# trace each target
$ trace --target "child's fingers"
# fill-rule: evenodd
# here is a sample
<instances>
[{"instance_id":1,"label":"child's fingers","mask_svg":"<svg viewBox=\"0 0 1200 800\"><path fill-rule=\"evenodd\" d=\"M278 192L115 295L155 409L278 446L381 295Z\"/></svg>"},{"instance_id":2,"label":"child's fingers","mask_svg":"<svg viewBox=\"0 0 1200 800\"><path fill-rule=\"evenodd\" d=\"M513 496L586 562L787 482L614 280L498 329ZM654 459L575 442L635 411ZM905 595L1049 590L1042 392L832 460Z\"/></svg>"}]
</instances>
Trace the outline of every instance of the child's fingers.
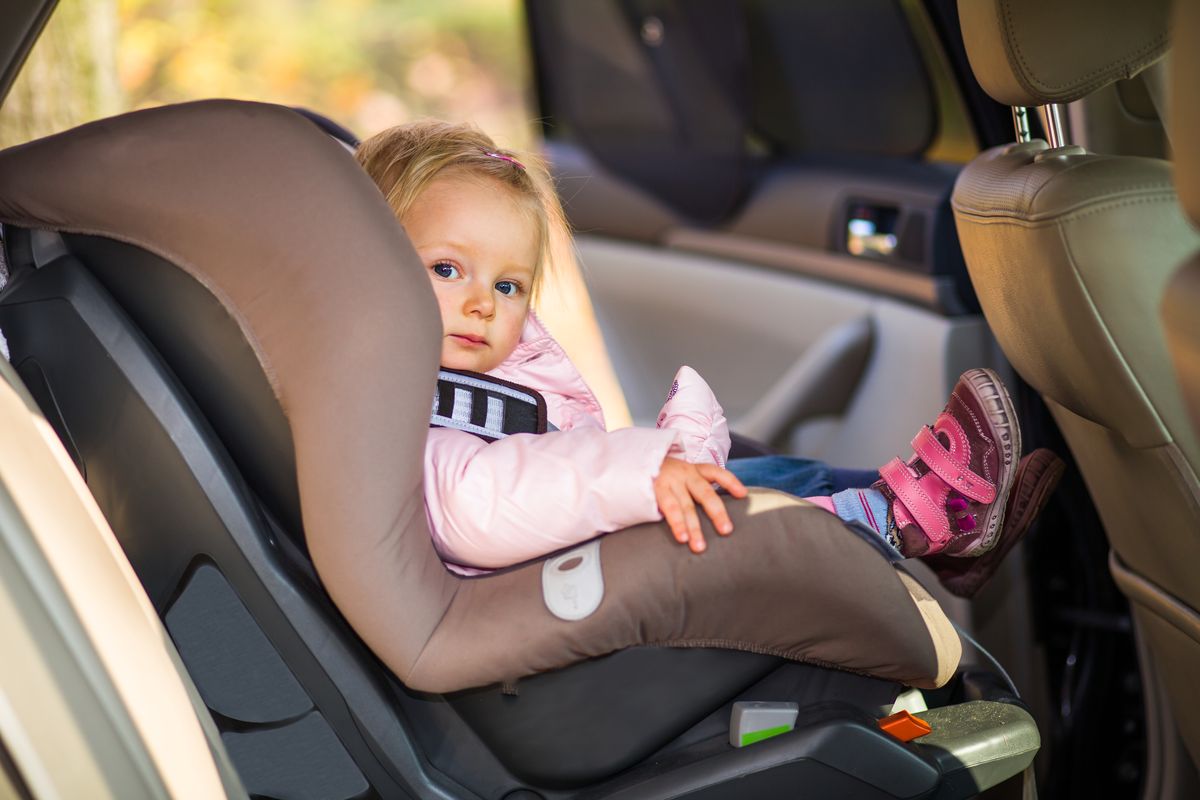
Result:
<instances>
[{"instance_id":1,"label":"child's fingers","mask_svg":"<svg viewBox=\"0 0 1200 800\"><path fill-rule=\"evenodd\" d=\"M701 553L707 548L696 509L687 485L680 486L678 496L687 529L689 547L693 553Z\"/></svg>"},{"instance_id":2,"label":"child's fingers","mask_svg":"<svg viewBox=\"0 0 1200 800\"><path fill-rule=\"evenodd\" d=\"M712 487L711 482L703 477L695 480L688 485L695 500L699 502L719 534L727 535L732 532L733 526L723 502Z\"/></svg>"},{"instance_id":3,"label":"child's fingers","mask_svg":"<svg viewBox=\"0 0 1200 800\"><path fill-rule=\"evenodd\" d=\"M740 498L745 497L748 491L742 482L730 471L712 464L705 464L698 465L701 475L707 479L710 483L715 482L735 497Z\"/></svg>"},{"instance_id":4,"label":"child's fingers","mask_svg":"<svg viewBox=\"0 0 1200 800\"><path fill-rule=\"evenodd\" d=\"M689 539L686 524L681 506L674 492L670 489L656 485L655 490L656 499L659 509L663 516L676 540L681 544L687 543Z\"/></svg>"},{"instance_id":5,"label":"child's fingers","mask_svg":"<svg viewBox=\"0 0 1200 800\"><path fill-rule=\"evenodd\" d=\"M682 544L687 544L692 552L699 553L706 548L695 507L686 486L672 484L661 488L656 488L656 496L660 510L668 524L676 540Z\"/></svg>"}]
</instances>

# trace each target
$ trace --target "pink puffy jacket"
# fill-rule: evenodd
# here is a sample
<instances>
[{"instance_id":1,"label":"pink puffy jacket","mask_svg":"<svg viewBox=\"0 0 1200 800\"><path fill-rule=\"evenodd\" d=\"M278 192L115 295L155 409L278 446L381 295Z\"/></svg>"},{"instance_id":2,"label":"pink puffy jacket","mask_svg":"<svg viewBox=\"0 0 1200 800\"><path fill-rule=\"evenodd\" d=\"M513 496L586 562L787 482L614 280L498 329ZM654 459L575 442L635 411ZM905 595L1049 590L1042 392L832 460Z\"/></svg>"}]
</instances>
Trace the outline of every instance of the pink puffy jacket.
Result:
<instances>
[{"instance_id":1,"label":"pink puffy jacket","mask_svg":"<svg viewBox=\"0 0 1200 800\"><path fill-rule=\"evenodd\" d=\"M654 429L632 427L607 433L600 405L563 350L531 312L517 348L507 360L488 374L538 390L546 398L549 421L560 430L542 434L515 434L491 443L459 430L431 428L425 453L425 504L436 550L448 564L487 569L512 565L635 524L662 519L653 494L653 480L667 454L694 462L725 463L731 442L721 406L704 380L691 367L680 368Z\"/></svg>"}]
</instances>

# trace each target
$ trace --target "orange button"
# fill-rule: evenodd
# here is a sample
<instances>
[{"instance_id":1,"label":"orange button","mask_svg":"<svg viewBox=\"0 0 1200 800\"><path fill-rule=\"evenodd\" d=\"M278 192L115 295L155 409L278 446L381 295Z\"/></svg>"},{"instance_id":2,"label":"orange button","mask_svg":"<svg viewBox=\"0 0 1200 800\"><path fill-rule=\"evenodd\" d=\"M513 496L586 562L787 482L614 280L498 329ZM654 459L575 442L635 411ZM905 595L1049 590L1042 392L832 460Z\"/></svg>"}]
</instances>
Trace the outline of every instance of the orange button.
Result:
<instances>
[{"instance_id":1,"label":"orange button","mask_svg":"<svg viewBox=\"0 0 1200 800\"><path fill-rule=\"evenodd\" d=\"M932 731L931 726L922 719L913 715L905 709L878 721L878 726L884 731L903 742L907 742L928 734Z\"/></svg>"}]
</instances>

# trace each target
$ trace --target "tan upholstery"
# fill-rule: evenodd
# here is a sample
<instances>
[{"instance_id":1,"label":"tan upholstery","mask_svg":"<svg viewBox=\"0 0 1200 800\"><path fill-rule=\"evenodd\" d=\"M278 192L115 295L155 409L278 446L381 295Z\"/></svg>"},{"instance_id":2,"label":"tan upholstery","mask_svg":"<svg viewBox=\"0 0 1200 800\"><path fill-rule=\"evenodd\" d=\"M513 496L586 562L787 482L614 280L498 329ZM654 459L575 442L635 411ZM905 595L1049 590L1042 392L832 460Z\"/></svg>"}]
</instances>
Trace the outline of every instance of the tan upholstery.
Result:
<instances>
[{"instance_id":1,"label":"tan upholstery","mask_svg":"<svg viewBox=\"0 0 1200 800\"><path fill-rule=\"evenodd\" d=\"M1170 126L1177 149L1175 154L1176 184L1181 204L1194 224L1200 225L1200 148L1195 145L1200 135L1200 103L1196 103L1200 81L1200 48L1180 47L1171 59L1168 91L1171 105L1175 109ZM1200 253L1195 253L1179 271L1164 298L1163 313L1178 379L1190 410L1195 432L1200 432ZM1200 42L1200 2L1177 2L1174 20L1176 31L1181 40L1193 43Z\"/></svg>"},{"instance_id":2,"label":"tan upholstery","mask_svg":"<svg viewBox=\"0 0 1200 800\"><path fill-rule=\"evenodd\" d=\"M1195 702L1194 675L1200 671L1200 623L1180 624L1200 607L1200 478L1200 446L1177 388L1158 310L1179 261L1200 247L1200 238L1183 215L1173 185L1171 164L1157 159L1093 155L1071 146L1051 150L1039 141L987 150L963 170L951 199L967 266L989 323L1014 368L1044 397L1074 455L1098 509L1113 551L1112 568L1165 685L1174 715L1194 760L1200 758L1200 708ZM1000 102L1029 105L1072 100L1113 80L1133 74L1164 52L1166 37L1165 3L1021 2L960 2L972 66L984 87ZM1183 115L1186 102L1174 106Z\"/></svg>"},{"instance_id":3,"label":"tan upholstery","mask_svg":"<svg viewBox=\"0 0 1200 800\"><path fill-rule=\"evenodd\" d=\"M986 92L1001 103L1017 106L1033 106L1074 101L1116 80L1132 77L1164 54L1167 47L1167 20L1171 0L959 0L958 9L967 53L973 72Z\"/></svg>"},{"instance_id":4,"label":"tan upholstery","mask_svg":"<svg viewBox=\"0 0 1200 800\"><path fill-rule=\"evenodd\" d=\"M223 100L130 113L0 153L0 222L111 237L157 253L195 278L225 306L257 356L292 430L305 539L325 587L357 632L404 682L415 689L443 692L508 680L636 645L732 648L827 664L923 687L949 679L960 657L959 641L938 605L830 514L779 493L760 492L730 506L737 531L728 539L710 536L710 550L699 558L673 542L664 525L645 525L605 537L600 548L607 593L596 612L578 623L557 619L542 604L540 562L467 580L445 570L431 546L422 496L422 455L437 360L439 329L436 306L423 270L379 193L344 150L299 116L278 107Z\"/></svg>"},{"instance_id":5,"label":"tan upholstery","mask_svg":"<svg viewBox=\"0 0 1200 800\"><path fill-rule=\"evenodd\" d=\"M1173 113L1170 122L1171 135L1175 148L1176 184L1181 204L1194 224L1200 224L1200 107L1197 101L1200 84L1200 51L1195 46L1200 40L1200 2L1175 2L1174 35L1182 45L1174 49L1169 67L1168 92ZM1200 435L1200 252L1193 252L1171 281L1163 299L1163 320L1179 384L1191 418L1193 440ZM1190 708L1200 708L1200 684L1195 680L1200 663L1200 606L1155 594L1157 587L1142 585L1136 587L1146 596L1147 624L1156 627L1161 649L1179 656L1164 658L1161 670L1168 689ZM1180 715L1185 737L1192 745L1193 756L1200 762L1200 714ZM1200 536L1197 523L1193 522L1193 536Z\"/></svg>"},{"instance_id":6,"label":"tan upholstery","mask_svg":"<svg viewBox=\"0 0 1200 800\"><path fill-rule=\"evenodd\" d=\"M1200 253L1184 264L1172 280L1163 300L1163 310L1164 322L1178 382L1183 392L1184 401L1190 413L1194 436L1200 431Z\"/></svg>"},{"instance_id":7,"label":"tan upholstery","mask_svg":"<svg viewBox=\"0 0 1200 800\"><path fill-rule=\"evenodd\" d=\"M1172 528L1177 536L1198 526L1195 503L1200 499L1200 449L1189 428L1157 317L1162 294L1179 261L1200 243L1177 205L1167 162L1083 154L1037 159L1047 148L1039 141L987 151L964 169L952 200L968 268L989 322L1011 363L1046 399L1081 466L1115 549L1130 565L1180 597L1200 606L1200 582L1195 581L1193 565L1200 562L1200 535L1179 538L1190 559L1168 551L1146 531Z\"/></svg>"},{"instance_id":8,"label":"tan upholstery","mask_svg":"<svg viewBox=\"0 0 1200 800\"><path fill-rule=\"evenodd\" d=\"M1168 78L1168 96L1172 114L1169 124L1171 136L1176 148L1174 158L1177 170L1177 188L1181 203L1192 220L1200 225L1200 147L1196 146L1200 132L1200 105L1197 101L1200 90L1200 30L1200 3L1180 1L1175 3L1174 28L1179 40L1188 44L1178 48L1170 59Z\"/></svg>"}]
</instances>

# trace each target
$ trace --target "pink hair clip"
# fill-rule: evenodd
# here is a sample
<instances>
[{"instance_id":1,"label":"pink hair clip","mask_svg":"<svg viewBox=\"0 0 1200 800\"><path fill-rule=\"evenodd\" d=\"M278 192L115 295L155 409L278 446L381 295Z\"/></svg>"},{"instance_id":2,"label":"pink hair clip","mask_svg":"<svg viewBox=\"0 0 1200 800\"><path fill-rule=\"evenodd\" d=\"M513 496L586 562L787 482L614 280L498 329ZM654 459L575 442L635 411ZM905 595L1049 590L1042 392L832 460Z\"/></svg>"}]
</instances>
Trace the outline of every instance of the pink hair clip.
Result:
<instances>
[{"instance_id":1,"label":"pink hair clip","mask_svg":"<svg viewBox=\"0 0 1200 800\"><path fill-rule=\"evenodd\" d=\"M526 169L525 165L511 156L495 152L483 151L486 156L505 161L513 164L522 170Z\"/></svg>"}]
</instances>

